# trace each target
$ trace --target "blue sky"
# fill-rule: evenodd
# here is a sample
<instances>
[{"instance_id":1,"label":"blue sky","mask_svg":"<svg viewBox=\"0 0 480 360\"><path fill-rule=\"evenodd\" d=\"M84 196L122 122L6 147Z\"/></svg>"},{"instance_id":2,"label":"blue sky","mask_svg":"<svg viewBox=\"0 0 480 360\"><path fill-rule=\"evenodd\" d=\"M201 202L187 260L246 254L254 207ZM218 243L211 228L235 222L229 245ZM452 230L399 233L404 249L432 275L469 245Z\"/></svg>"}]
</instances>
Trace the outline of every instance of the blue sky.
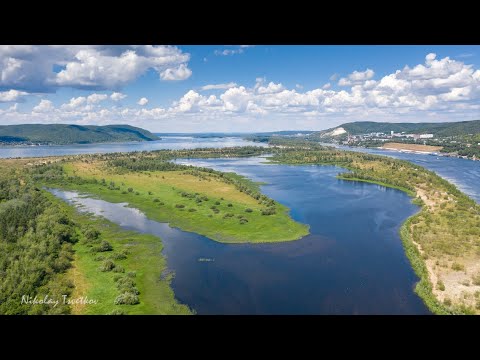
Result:
<instances>
[{"instance_id":1,"label":"blue sky","mask_svg":"<svg viewBox=\"0 0 480 360\"><path fill-rule=\"evenodd\" d=\"M302 129L317 130L332 127L345 122L363 120L405 122L425 121L436 122L480 119L480 46L228 46L0 46L0 124L33 123L62 123L95 124L127 123L160 132L260 131Z\"/></svg>"}]
</instances>

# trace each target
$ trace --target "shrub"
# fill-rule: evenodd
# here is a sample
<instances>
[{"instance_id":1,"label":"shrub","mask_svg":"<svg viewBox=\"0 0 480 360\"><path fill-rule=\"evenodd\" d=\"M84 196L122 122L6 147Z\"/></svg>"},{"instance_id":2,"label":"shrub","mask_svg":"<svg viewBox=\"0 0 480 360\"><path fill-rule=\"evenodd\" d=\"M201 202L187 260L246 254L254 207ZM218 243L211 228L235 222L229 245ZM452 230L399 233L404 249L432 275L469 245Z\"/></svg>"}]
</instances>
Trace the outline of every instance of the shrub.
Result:
<instances>
[{"instance_id":1,"label":"shrub","mask_svg":"<svg viewBox=\"0 0 480 360\"><path fill-rule=\"evenodd\" d=\"M239 220L239 223L242 225L248 223L248 220L244 218L243 218Z\"/></svg>"},{"instance_id":2,"label":"shrub","mask_svg":"<svg viewBox=\"0 0 480 360\"><path fill-rule=\"evenodd\" d=\"M196 212L197 210L193 208L191 208L187 211L192 212Z\"/></svg>"},{"instance_id":3,"label":"shrub","mask_svg":"<svg viewBox=\"0 0 480 360\"><path fill-rule=\"evenodd\" d=\"M276 214L276 212L275 208L268 208L261 210L261 214L264 215L272 215Z\"/></svg>"},{"instance_id":4,"label":"shrub","mask_svg":"<svg viewBox=\"0 0 480 360\"><path fill-rule=\"evenodd\" d=\"M217 201L216 200L215 205L220 205L220 203L221 202Z\"/></svg>"},{"instance_id":5,"label":"shrub","mask_svg":"<svg viewBox=\"0 0 480 360\"><path fill-rule=\"evenodd\" d=\"M128 192L132 193L133 192L133 188L130 187L126 190L128 190Z\"/></svg>"},{"instance_id":6,"label":"shrub","mask_svg":"<svg viewBox=\"0 0 480 360\"><path fill-rule=\"evenodd\" d=\"M465 269L464 265L459 263L453 262L455 263L453 263L451 268L456 271L464 271Z\"/></svg>"},{"instance_id":7,"label":"shrub","mask_svg":"<svg viewBox=\"0 0 480 360\"><path fill-rule=\"evenodd\" d=\"M96 246L91 249L92 252L103 252L112 251L113 249L111 245L107 241L103 240L100 244L101 245Z\"/></svg>"},{"instance_id":8,"label":"shrub","mask_svg":"<svg viewBox=\"0 0 480 360\"><path fill-rule=\"evenodd\" d=\"M154 194L150 191L148 191L148 195L152 195Z\"/></svg>"},{"instance_id":9,"label":"shrub","mask_svg":"<svg viewBox=\"0 0 480 360\"><path fill-rule=\"evenodd\" d=\"M117 288L118 288L135 287L135 282L132 278L125 276L121 276L119 280L117 282Z\"/></svg>"},{"instance_id":10,"label":"shrub","mask_svg":"<svg viewBox=\"0 0 480 360\"><path fill-rule=\"evenodd\" d=\"M477 276L472 277L472 281L474 285L479 286L480 286L480 274L475 275Z\"/></svg>"},{"instance_id":11,"label":"shrub","mask_svg":"<svg viewBox=\"0 0 480 360\"><path fill-rule=\"evenodd\" d=\"M103 255L99 255L95 257L94 260L97 261L101 261L105 260L105 257Z\"/></svg>"},{"instance_id":12,"label":"shrub","mask_svg":"<svg viewBox=\"0 0 480 360\"><path fill-rule=\"evenodd\" d=\"M233 204L230 203L226 205L229 207L233 207Z\"/></svg>"},{"instance_id":13,"label":"shrub","mask_svg":"<svg viewBox=\"0 0 480 360\"><path fill-rule=\"evenodd\" d=\"M131 278L135 278L136 276L136 272L134 271L128 271L130 272L126 273L126 277L127 276Z\"/></svg>"},{"instance_id":14,"label":"shrub","mask_svg":"<svg viewBox=\"0 0 480 360\"><path fill-rule=\"evenodd\" d=\"M120 265L115 265L115 266L112 270L113 272L120 273L124 273L125 271L125 269Z\"/></svg>"},{"instance_id":15,"label":"shrub","mask_svg":"<svg viewBox=\"0 0 480 360\"><path fill-rule=\"evenodd\" d=\"M121 194L127 194L127 191L122 191Z\"/></svg>"},{"instance_id":16,"label":"shrub","mask_svg":"<svg viewBox=\"0 0 480 360\"><path fill-rule=\"evenodd\" d=\"M124 293L118 296L117 297L114 302L117 305L134 305L139 303L139 299L138 296L132 293L127 293Z\"/></svg>"},{"instance_id":17,"label":"shrub","mask_svg":"<svg viewBox=\"0 0 480 360\"><path fill-rule=\"evenodd\" d=\"M443 302L445 304L443 305L449 306L453 305L452 304L451 300L449 298L445 298Z\"/></svg>"},{"instance_id":18,"label":"shrub","mask_svg":"<svg viewBox=\"0 0 480 360\"><path fill-rule=\"evenodd\" d=\"M153 199L153 202L159 202L161 201L157 198Z\"/></svg>"},{"instance_id":19,"label":"shrub","mask_svg":"<svg viewBox=\"0 0 480 360\"><path fill-rule=\"evenodd\" d=\"M445 291L445 286L443 282L444 281L438 280L437 285L437 289L441 291Z\"/></svg>"},{"instance_id":20,"label":"shrub","mask_svg":"<svg viewBox=\"0 0 480 360\"><path fill-rule=\"evenodd\" d=\"M251 208L247 208L245 211L245 212L250 213L254 212L253 211Z\"/></svg>"},{"instance_id":21,"label":"shrub","mask_svg":"<svg viewBox=\"0 0 480 360\"><path fill-rule=\"evenodd\" d=\"M96 229L92 228L87 228L84 232L85 239L90 242L96 240L97 240L101 233Z\"/></svg>"},{"instance_id":22,"label":"shrub","mask_svg":"<svg viewBox=\"0 0 480 360\"><path fill-rule=\"evenodd\" d=\"M181 204L176 204L175 207L180 209L185 208L185 205Z\"/></svg>"},{"instance_id":23,"label":"shrub","mask_svg":"<svg viewBox=\"0 0 480 360\"><path fill-rule=\"evenodd\" d=\"M127 258L126 254L122 253L116 253L112 254L111 258L115 260L125 260Z\"/></svg>"},{"instance_id":24,"label":"shrub","mask_svg":"<svg viewBox=\"0 0 480 360\"><path fill-rule=\"evenodd\" d=\"M123 278L123 275L117 274L116 273L113 277L113 280L116 282Z\"/></svg>"},{"instance_id":25,"label":"shrub","mask_svg":"<svg viewBox=\"0 0 480 360\"><path fill-rule=\"evenodd\" d=\"M125 315L125 312L119 309L115 309L111 311L108 315Z\"/></svg>"},{"instance_id":26,"label":"shrub","mask_svg":"<svg viewBox=\"0 0 480 360\"><path fill-rule=\"evenodd\" d=\"M139 195L141 194L137 191L136 193L135 191L135 195Z\"/></svg>"},{"instance_id":27,"label":"shrub","mask_svg":"<svg viewBox=\"0 0 480 360\"><path fill-rule=\"evenodd\" d=\"M164 205L166 203L162 202L159 202L159 205Z\"/></svg>"},{"instance_id":28,"label":"shrub","mask_svg":"<svg viewBox=\"0 0 480 360\"><path fill-rule=\"evenodd\" d=\"M100 245L99 247L101 252L112 251L113 249L113 248L110 243L104 240L100 243Z\"/></svg>"},{"instance_id":29,"label":"shrub","mask_svg":"<svg viewBox=\"0 0 480 360\"><path fill-rule=\"evenodd\" d=\"M99 268L100 271L105 272L112 271L116 267L114 262L111 260L105 260L101 265Z\"/></svg>"}]
</instances>

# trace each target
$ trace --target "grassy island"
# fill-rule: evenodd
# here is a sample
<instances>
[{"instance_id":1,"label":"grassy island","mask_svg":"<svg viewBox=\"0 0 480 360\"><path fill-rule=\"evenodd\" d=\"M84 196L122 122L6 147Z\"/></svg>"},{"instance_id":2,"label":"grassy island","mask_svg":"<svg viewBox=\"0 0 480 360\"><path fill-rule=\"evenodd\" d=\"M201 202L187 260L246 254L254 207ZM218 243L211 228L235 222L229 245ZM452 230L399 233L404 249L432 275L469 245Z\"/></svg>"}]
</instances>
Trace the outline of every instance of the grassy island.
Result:
<instances>
[{"instance_id":1,"label":"grassy island","mask_svg":"<svg viewBox=\"0 0 480 360\"><path fill-rule=\"evenodd\" d=\"M37 166L32 172L36 181L48 186L81 191L111 202L127 202L133 207L140 209L150 218L157 221L166 222L175 227L207 236L216 241L232 243L254 243L287 241L296 240L308 234L308 227L291 219L285 206L260 193L259 185L235 173L225 173L204 168L180 165L167 161L185 155L180 151L157 151L159 152L103 155L86 155L69 159L62 159L54 164ZM197 156L206 157L209 153L198 151ZM210 150L210 156L219 155L220 151Z\"/></svg>"}]
</instances>

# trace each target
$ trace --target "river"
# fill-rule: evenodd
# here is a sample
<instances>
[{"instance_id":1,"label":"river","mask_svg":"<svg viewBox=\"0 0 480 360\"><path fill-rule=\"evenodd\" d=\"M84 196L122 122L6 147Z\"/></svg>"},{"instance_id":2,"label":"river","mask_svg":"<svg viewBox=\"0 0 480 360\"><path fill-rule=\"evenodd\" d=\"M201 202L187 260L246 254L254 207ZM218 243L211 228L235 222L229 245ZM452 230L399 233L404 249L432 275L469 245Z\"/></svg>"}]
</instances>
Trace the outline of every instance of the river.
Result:
<instances>
[{"instance_id":1,"label":"river","mask_svg":"<svg viewBox=\"0 0 480 360\"><path fill-rule=\"evenodd\" d=\"M0 158L33 157L59 156L66 155L88 154L101 153L125 152L142 151L148 151L166 149L174 150L181 149L190 149L199 147L208 148L214 148L240 146L252 145L259 146L266 146L266 144L259 144L248 141L238 137L218 137L204 138L184 136L168 136L156 141L112 143L78 144L65 145L25 146L0 146Z\"/></svg>"},{"instance_id":2,"label":"river","mask_svg":"<svg viewBox=\"0 0 480 360\"><path fill-rule=\"evenodd\" d=\"M334 177L342 168L330 166L295 166L262 164L263 158L237 159L182 160L182 162L215 168L224 171L234 171L267 184L262 186L262 192L291 208L291 215L295 220L309 224L311 234L297 241L272 244L223 244L193 233L188 233L148 219L138 210L96 199L86 198L74 192L53 191L56 195L81 206L82 211L89 211L105 217L127 229L156 235L162 239L168 266L175 274L172 286L179 301L188 305L201 314L429 314L420 298L412 291L417 280L404 253L398 233L400 224L418 210L404 193L376 185L339 180Z\"/></svg>"}]
</instances>

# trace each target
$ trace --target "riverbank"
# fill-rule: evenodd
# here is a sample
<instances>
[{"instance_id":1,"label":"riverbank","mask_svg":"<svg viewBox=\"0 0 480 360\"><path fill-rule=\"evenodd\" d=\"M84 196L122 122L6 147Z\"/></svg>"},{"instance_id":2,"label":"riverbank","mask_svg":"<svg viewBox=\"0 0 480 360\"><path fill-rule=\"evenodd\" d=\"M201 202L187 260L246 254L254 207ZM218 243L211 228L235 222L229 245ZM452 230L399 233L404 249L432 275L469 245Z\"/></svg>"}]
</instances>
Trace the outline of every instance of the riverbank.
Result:
<instances>
[{"instance_id":1,"label":"riverbank","mask_svg":"<svg viewBox=\"0 0 480 360\"><path fill-rule=\"evenodd\" d=\"M72 313L77 315L84 314L94 315L117 314L153 314L174 315L191 314L192 310L178 302L170 285L173 274L165 277L161 274L167 271L166 259L162 253L163 244L158 237L122 229L117 225L105 219L78 211L75 207L64 202L51 194L45 194L53 202L57 203L75 224L79 238L73 247L75 253L71 267L66 274L75 287L69 299L90 299L92 303L82 304L72 304ZM118 301L119 296L129 291L126 283L132 283L134 288L138 290L138 302L129 303ZM103 251L92 251L106 242L112 249ZM106 270L105 265L108 261L113 264L112 269Z\"/></svg>"},{"instance_id":2,"label":"riverbank","mask_svg":"<svg viewBox=\"0 0 480 360\"><path fill-rule=\"evenodd\" d=\"M433 146L417 144L396 143L390 142L391 143L386 143L381 147L379 149L399 151L403 151L410 152L426 154L431 154L440 152L443 148L440 146Z\"/></svg>"},{"instance_id":3,"label":"riverbank","mask_svg":"<svg viewBox=\"0 0 480 360\"><path fill-rule=\"evenodd\" d=\"M471 314L480 312L480 240L480 206L462 193L454 186L430 171L408 162L375 155L352 152L327 150L305 152L292 149L288 152L279 153L271 158L274 163L298 164L337 165L348 169L352 172L339 174L341 179L356 181L371 182L398 189L415 196L414 202L422 207L419 212L402 225L400 233L407 256L420 279L415 290L432 311L439 314L450 313L462 313Z\"/></svg>"}]
</instances>

